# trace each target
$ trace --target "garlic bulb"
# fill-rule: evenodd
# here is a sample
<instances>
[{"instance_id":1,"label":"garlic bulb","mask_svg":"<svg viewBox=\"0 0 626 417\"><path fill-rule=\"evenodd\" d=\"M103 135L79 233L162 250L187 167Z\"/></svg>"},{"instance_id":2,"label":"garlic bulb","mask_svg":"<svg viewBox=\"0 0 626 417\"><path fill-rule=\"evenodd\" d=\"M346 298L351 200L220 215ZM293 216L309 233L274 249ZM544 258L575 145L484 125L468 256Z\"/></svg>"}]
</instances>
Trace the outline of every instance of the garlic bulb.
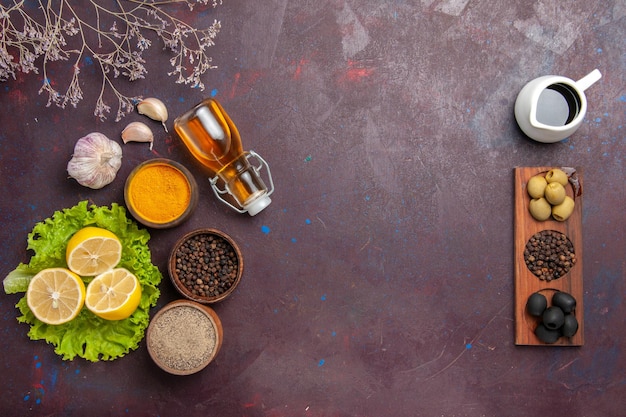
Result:
<instances>
[{"instance_id":1,"label":"garlic bulb","mask_svg":"<svg viewBox=\"0 0 626 417\"><path fill-rule=\"evenodd\" d=\"M94 189L99 189L112 182L121 166L122 160L122 150L119 144L111 140L101 133L93 132L78 140L75 146L73 155L67 166L67 171L70 177L76 179L79 184Z\"/></svg>"},{"instance_id":2,"label":"garlic bulb","mask_svg":"<svg viewBox=\"0 0 626 417\"><path fill-rule=\"evenodd\" d=\"M124 143L133 142L150 142L150 150L154 149L153 148L153 142L154 138L151 129L145 124L141 122L131 122L125 127L121 133L121 137Z\"/></svg>"},{"instance_id":3,"label":"garlic bulb","mask_svg":"<svg viewBox=\"0 0 626 417\"><path fill-rule=\"evenodd\" d=\"M168 112L166 107L164 103L160 100L156 98L146 98L137 104L137 109L140 114L145 115L153 120L161 122L166 132L168 131L165 123L168 118Z\"/></svg>"}]
</instances>

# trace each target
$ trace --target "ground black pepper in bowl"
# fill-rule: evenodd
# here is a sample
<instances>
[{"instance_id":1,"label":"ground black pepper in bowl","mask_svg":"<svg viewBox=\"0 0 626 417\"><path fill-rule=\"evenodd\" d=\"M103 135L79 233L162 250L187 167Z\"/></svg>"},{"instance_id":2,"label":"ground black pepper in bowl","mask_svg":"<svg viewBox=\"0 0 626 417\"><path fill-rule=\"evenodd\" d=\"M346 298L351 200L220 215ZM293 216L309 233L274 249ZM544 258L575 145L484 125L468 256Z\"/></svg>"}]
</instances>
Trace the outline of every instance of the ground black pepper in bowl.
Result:
<instances>
[{"instance_id":1,"label":"ground black pepper in bowl","mask_svg":"<svg viewBox=\"0 0 626 417\"><path fill-rule=\"evenodd\" d=\"M146 335L146 342L149 354L156 364L162 369L172 374L179 375L189 375L200 371L213 361L220 349L223 337L223 329L221 321L215 312L209 306L200 304L189 300L176 300L171 302L158 311L151 320Z\"/></svg>"},{"instance_id":2,"label":"ground black pepper in bowl","mask_svg":"<svg viewBox=\"0 0 626 417\"><path fill-rule=\"evenodd\" d=\"M524 254L524 259L527 266L531 272L541 280L546 281L551 281L560 278L569 272L571 268L575 265L577 260L572 243L566 235L560 232L549 230L544 230L537 233L530 238L526 244Z\"/></svg>"},{"instance_id":3,"label":"ground black pepper in bowl","mask_svg":"<svg viewBox=\"0 0 626 417\"><path fill-rule=\"evenodd\" d=\"M215 229L200 229L187 234L178 241L171 253L168 267L171 280L180 293L187 298L202 303L212 303L222 300L232 292L240 281L243 271L243 259L239 248L229 236Z\"/></svg>"}]
</instances>

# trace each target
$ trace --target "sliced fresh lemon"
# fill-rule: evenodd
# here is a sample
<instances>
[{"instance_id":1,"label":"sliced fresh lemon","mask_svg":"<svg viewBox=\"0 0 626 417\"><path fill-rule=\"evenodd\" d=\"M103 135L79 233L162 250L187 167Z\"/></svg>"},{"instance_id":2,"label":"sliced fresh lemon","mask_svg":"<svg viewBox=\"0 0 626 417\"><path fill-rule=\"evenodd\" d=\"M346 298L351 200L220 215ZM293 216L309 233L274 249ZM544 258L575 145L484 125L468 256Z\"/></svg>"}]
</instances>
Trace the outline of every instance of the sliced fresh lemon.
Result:
<instances>
[{"instance_id":1,"label":"sliced fresh lemon","mask_svg":"<svg viewBox=\"0 0 626 417\"><path fill-rule=\"evenodd\" d=\"M95 276L113 268L120 262L122 253L122 246L118 237L110 231L102 228L89 226L81 229L72 236L69 241L66 250L66 259L69 269L81 276Z\"/></svg>"},{"instance_id":2,"label":"sliced fresh lemon","mask_svg":"<svg viewBox=\"0 0 626 417\"><path fill-rule=\"evenodd\" d=\"M86 307L96 315L107 320L121 320L130 316L138 307L141 297L141 289L139 281L131 272L123 268L116 268L103 273L95 277L87 286L85 302Z\"/></svg>"},{"instance_id":3,"label":"sliced fresh lemon","mask_svg":"<svg viewBox=\"0 0 626 417\"><path fill-rule=\"evenodd\" d=\"M85 286L81 278L70 270L63 268L49 268L41 271L32 278L30 282L26 293L27 303L36 318L45 323L52 325L56 325L68 322L76 317L83 306L85 298Z\"/></svg>"}]
</instances>

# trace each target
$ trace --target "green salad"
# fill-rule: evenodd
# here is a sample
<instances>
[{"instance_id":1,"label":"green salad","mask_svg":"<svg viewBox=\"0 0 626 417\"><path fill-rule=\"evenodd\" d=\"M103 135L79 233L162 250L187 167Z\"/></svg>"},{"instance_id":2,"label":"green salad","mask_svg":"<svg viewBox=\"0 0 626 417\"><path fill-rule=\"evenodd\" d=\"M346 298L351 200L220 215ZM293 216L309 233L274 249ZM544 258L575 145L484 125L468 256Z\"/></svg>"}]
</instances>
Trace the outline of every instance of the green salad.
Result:
<instances>
[{"instance_id":1,"label":"green salad","mask_svg":"<svg viewBox=\"0 0 626 417\"><path fill-rule=\"evenodd\" d=\"M151 254L147 243L150 238L148 231L139 228L135 222L127 217L125 208L114 203L109 207L89 206L86 200L73 207L57 211L49 218L35 225L27 240L27 248L35 252L28 264L21 263L3 281L6 294L26 292L30 279L43 269L55 267L66 267L65 254L67 242L74 233L86 226L95 226L110 230L121 240L123 249L121 261L118 266L126 268L135 275L141 283L142 295L139 306L129 318L117 321L110 321L99 318L84 307L73 321L58 325L48 325L38 320L29 309L25 295L16 305L22 315L16 319L31 326L28 335L32 340L43 340L55 346L55 352L66 360L71 360L78 356L90 361L111 360L118 358L135 349L143 338L149 322L149 309L156 305L160 292L158 287L163 275L151 261Z\"/></svg>"}]
</instances>

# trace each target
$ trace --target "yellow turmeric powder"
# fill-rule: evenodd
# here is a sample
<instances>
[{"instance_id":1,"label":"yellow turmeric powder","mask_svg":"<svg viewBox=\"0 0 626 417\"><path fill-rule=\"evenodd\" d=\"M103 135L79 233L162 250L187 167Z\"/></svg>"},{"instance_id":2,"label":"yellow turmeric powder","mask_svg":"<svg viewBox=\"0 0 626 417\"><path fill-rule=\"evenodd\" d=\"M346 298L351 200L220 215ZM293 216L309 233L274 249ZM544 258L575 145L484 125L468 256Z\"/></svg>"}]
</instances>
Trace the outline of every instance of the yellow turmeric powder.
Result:
<instances>
[{"instance_id":1,"label":"yellow turmeric powder","mask_svg":"<svg viewBox=\"0 0 626 417\"><path fill-rule=\"evenodd\" d=\"M138 170L130 180L127 191L127 202L137 214L147 221L157 224L163 224L176 220L186 212L191 200L191 186L183 173L174 167L165 163L149 164Z\"/></svg>"}]
</instances>

